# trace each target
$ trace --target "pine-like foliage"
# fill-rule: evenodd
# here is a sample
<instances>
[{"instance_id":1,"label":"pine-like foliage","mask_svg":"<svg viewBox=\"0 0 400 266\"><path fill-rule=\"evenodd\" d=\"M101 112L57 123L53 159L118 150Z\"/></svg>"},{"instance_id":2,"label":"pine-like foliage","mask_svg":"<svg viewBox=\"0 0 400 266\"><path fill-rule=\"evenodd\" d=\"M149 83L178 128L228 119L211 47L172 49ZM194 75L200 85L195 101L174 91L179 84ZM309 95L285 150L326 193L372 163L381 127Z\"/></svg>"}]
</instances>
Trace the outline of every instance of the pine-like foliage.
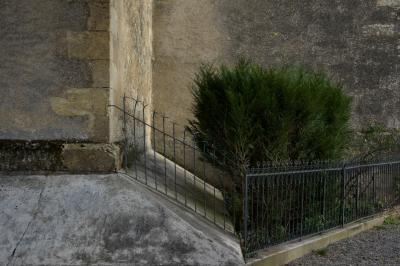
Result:
<instances>
[{"instance_id":1,"label":"pine-like foliage","mask_svg":"<svg viewBox=\"0 0 400 266\"><path fill-rule=\"evenodd\" d=\"M341 157L345 147L347 137L350 112L351 99L343 93L341 87L331 82L326 75L306 70L300 67L285 67L265 69L246 60L241 60L233 67L222 66L218 68L208 65L202 66L195 79L193 91L194 97L194 119L189 122L189 129L195 136L201 148L205 142L213 145L216 149L215 153L209 154L207 149L205 157L224 163L225 170L240 176L248 164L253 165L257 162L276 162L282 160L309 160L336 159Z\"/></svg>"}]
</instances>

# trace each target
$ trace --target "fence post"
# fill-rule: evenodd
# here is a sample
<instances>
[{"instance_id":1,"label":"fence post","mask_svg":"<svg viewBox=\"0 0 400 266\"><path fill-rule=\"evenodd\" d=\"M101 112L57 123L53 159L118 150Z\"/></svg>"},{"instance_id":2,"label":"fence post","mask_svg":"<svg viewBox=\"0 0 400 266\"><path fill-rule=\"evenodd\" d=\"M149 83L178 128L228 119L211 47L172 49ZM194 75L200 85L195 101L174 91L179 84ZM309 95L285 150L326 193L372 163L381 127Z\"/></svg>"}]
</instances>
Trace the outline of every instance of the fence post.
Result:
<instances>
[{"instance_id":1,"label":"fence post","mask_svg":"<svg viewBox=\"0 0 400 266\"><path fill-rule=\"evenodd\" d=\"M374 206L375 208L376 200L376 190L375 179L375 175L374 171L372 175L373 189L373 200Z\"/></svg>"},{"instance_id":2,"label":"fence post","mask_svg":"<svg viewBox=\"0 0 400 266\"><path fill-rule=\"evenodd\" d=\"M148 184L147 173L147 156L146 139L146 126L147 126L145 118L145 109L147 106L147 104L146 106L143 98L142 114L143 124L143 139L144 157L144 166L145 182L146 186Z\"/></svg>"},{"instance_id":3,"label":"fence post","mask_svg":"<svg viewBox=\"0 0 400 266\"><path fill-rule=\"evenodd\" d=\"M302 186L301 193L301 212L300 229L300 239L302 239L304 231L304 223L303 225L304 217L304 206L305 188L306 176L307 175L303 174L301 176L301 188Z\"/></svg>"},{"instance_id":4,"label":"fence post","mask_svg":"<svg viewBox=\"0 0 400 266\"><path fill-rule=\"evenodd\" d=\"M346 170L346 166L344 163L342 170L342 181L341 201L341 213L342 211L341 217L342 227L344 227L345 223L345 184Z\"/></svg>"},{"instance_id":5,"label":"fence post","mask_svg":"<svg viewBox=\"0 0 400 266\"><path fill-rule=\"evenodd\" d=\"M127 169L128 163L128 146L127 133L127 129L126 112L126 96L124 93L123 100L123 125L124 143L124 168Z\"/></svg>"},{"instance_id":6,"label":"fence post","mask_svg":"<svg viewBox=\"0 0 400 266\"><path fill-rule=\"evenodd\" d=\"M359 213L360 203L359 204L360 198L359 200L360 196L360 187L359 189L360 183L359 176L357 173L356 178L356 219L360 218L359 217Z\"/></svg>"},{"instance_id":7,"label":"fence post","mask_svg":"<svg viewBox=\"0 0 400 266\"><path fill-rule=\"evenodd\" d=\"M248 177L247 172L246 170L245 177L244 187L243 212L243 232L244 246L245 254L247 249L248 234L247 230L248 224L247 225L248 221Z\"/></svg>"}]
</instances>

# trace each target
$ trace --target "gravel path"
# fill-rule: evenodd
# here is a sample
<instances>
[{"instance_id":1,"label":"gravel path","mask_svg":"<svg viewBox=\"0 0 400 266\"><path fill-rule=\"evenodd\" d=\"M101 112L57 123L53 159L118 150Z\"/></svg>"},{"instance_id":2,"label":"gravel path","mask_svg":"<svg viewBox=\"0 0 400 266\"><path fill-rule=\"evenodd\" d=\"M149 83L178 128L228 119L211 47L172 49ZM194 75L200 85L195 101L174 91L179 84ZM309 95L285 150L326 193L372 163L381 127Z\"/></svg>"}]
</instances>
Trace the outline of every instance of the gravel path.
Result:
<instances>
[{"instance_id":1,"label":"gravel path","mask_svg":"<svg viewBox=\"0 0 400 266\"><path fill-rule=\"evenodd\" d=\"M312 253L289 264L290 266L305 265L380 265L400 265L400 225L398 221L396 224L387 224L362 233L354 237L335 243L320 251Z\"/></svg>"}]
</instances>

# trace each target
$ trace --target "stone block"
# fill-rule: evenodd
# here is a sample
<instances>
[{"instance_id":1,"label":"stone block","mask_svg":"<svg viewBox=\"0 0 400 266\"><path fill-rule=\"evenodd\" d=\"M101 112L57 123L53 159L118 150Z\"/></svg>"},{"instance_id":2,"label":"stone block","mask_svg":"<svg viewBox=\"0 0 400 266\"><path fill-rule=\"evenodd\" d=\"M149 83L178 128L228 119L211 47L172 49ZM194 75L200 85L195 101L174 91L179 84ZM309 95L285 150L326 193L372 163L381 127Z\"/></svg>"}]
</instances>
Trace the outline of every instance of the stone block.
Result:
<instances>
[{"instance_id":1,"label":"stone block","mask_svg":"<svg viewBox=\"0 0 400 266\"><path fill-rule=\"evenodd\" d=\"M87 118L87 125L86 130L90 141L99 142L108 142L109 130L108 108L109 98L109 89L91 88L75 89L68 89L65 97L51 97L50 102L52 110L57 114L61 116L73 117L76 116L82 116Z\"/></svg>"},{"instance_id":2,"label":"stone block","mask_svg":"<svg viewBox=\"0 0 400 266\"><path fill-rule=\"evenodd\" d=\"M93 60L88 62L91 71L92 83L91 87L98 88L109 88L110 86L110 77L109 64L109 60Z\"/></svg>"},{"instance_id":3,"label":"stone block","mask_svg":"<svg viewBox=\"0 0 400 266\"><path fill-rule=\"evenodd\" d=\"M108 31L109 29L109 22L110 16L109 11L110 13L109 4L109 0L90 0L89 5L90 15L88 19L88 26L89 30L104 31Z\"/></svg>"},{"instance_id":4,"label":"stone block","mask_svg":"<svg viewBox=\"0 0 400 266\"><path fill-rule=\"evenodd\" d=\"M121 166L121 150L119 146L115 144L91 144L78 143L74 144L64 144L62 149L61 156L62 161L64 166L68 172L78 173L101 172L107 173L117 171Z\"/></svg>"},{"instance_id":5,"label":"stone block","mask_svg":"<svg viewBox=\"0 0 400 266\"><path fill-rule=\"evenodd\" d=\"M68 53L69 58L78 59L109 59L110 55L109 48L109 31L87 31L85 32L67 32L67 36L66 38Z\"/></svg>"}]
</instances>

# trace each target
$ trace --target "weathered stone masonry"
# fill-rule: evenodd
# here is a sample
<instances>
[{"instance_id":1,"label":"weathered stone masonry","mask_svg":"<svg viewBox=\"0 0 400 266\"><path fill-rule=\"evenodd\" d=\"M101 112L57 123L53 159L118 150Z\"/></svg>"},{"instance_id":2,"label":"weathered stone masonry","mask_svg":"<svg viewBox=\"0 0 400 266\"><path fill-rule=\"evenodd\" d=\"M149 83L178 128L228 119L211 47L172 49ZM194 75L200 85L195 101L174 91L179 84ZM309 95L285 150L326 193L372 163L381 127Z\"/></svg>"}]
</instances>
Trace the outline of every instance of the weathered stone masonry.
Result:
<instances>
[{"instance_id":1,"label":"weathered stone masonry","mask_svg":"<svg viewBox=\"0 0 400 266\"><path fill-rule=\"evenodd\" d=\"M123 94L146 102L149 112L152 108L168 116L183 126L191 116L192 97L190 87L194 74L202 62L231 64L240 56L246 56L265 66L284 64L302 64L327 71L336 81L344 85L345 91L353 97L353 126L359 127L371 120L377 120L389 127L400 128L400 0L314 0L306 1L286 0L50 0L0 0L0 171L25 170L39 170L80 172L97 171L108 172L121 167L122 113L109 106L122 106Z\"/></svg>"},{"instance_id":2,"label":"weathered stone masonry","mask_svg":"<svg viewBox=\"0 0 400 266\"><path fill-rule=\"evenodd\" d=\"M109 172L121 167L122 114L111 106L121 106L122 95L140 98L151 104L152 16L152 0L26 0L22 1L2 0L0 4L0 131L0 171L27 170L63 171L76 172Z\"/></svg>"},{"instance_id":3,"label":"weathered stone masonry","mask_svg":"<svg viewBox=\"0 0 400 266\"><path fill-rule=\"evenodd\" d=\"M108 108L110 87L109 80L109 0L82 0L76 1L54 0L33 0L21 1L5 0L0 2L0 34L1 38L0 45L0 121L1 157L0 170L29 170L108 171L115 168L118 157L113 156L119 148L115 145L109 145L109 125ZM44 157L47 163L39 163Z\"/></svg>"}]
</instances>

